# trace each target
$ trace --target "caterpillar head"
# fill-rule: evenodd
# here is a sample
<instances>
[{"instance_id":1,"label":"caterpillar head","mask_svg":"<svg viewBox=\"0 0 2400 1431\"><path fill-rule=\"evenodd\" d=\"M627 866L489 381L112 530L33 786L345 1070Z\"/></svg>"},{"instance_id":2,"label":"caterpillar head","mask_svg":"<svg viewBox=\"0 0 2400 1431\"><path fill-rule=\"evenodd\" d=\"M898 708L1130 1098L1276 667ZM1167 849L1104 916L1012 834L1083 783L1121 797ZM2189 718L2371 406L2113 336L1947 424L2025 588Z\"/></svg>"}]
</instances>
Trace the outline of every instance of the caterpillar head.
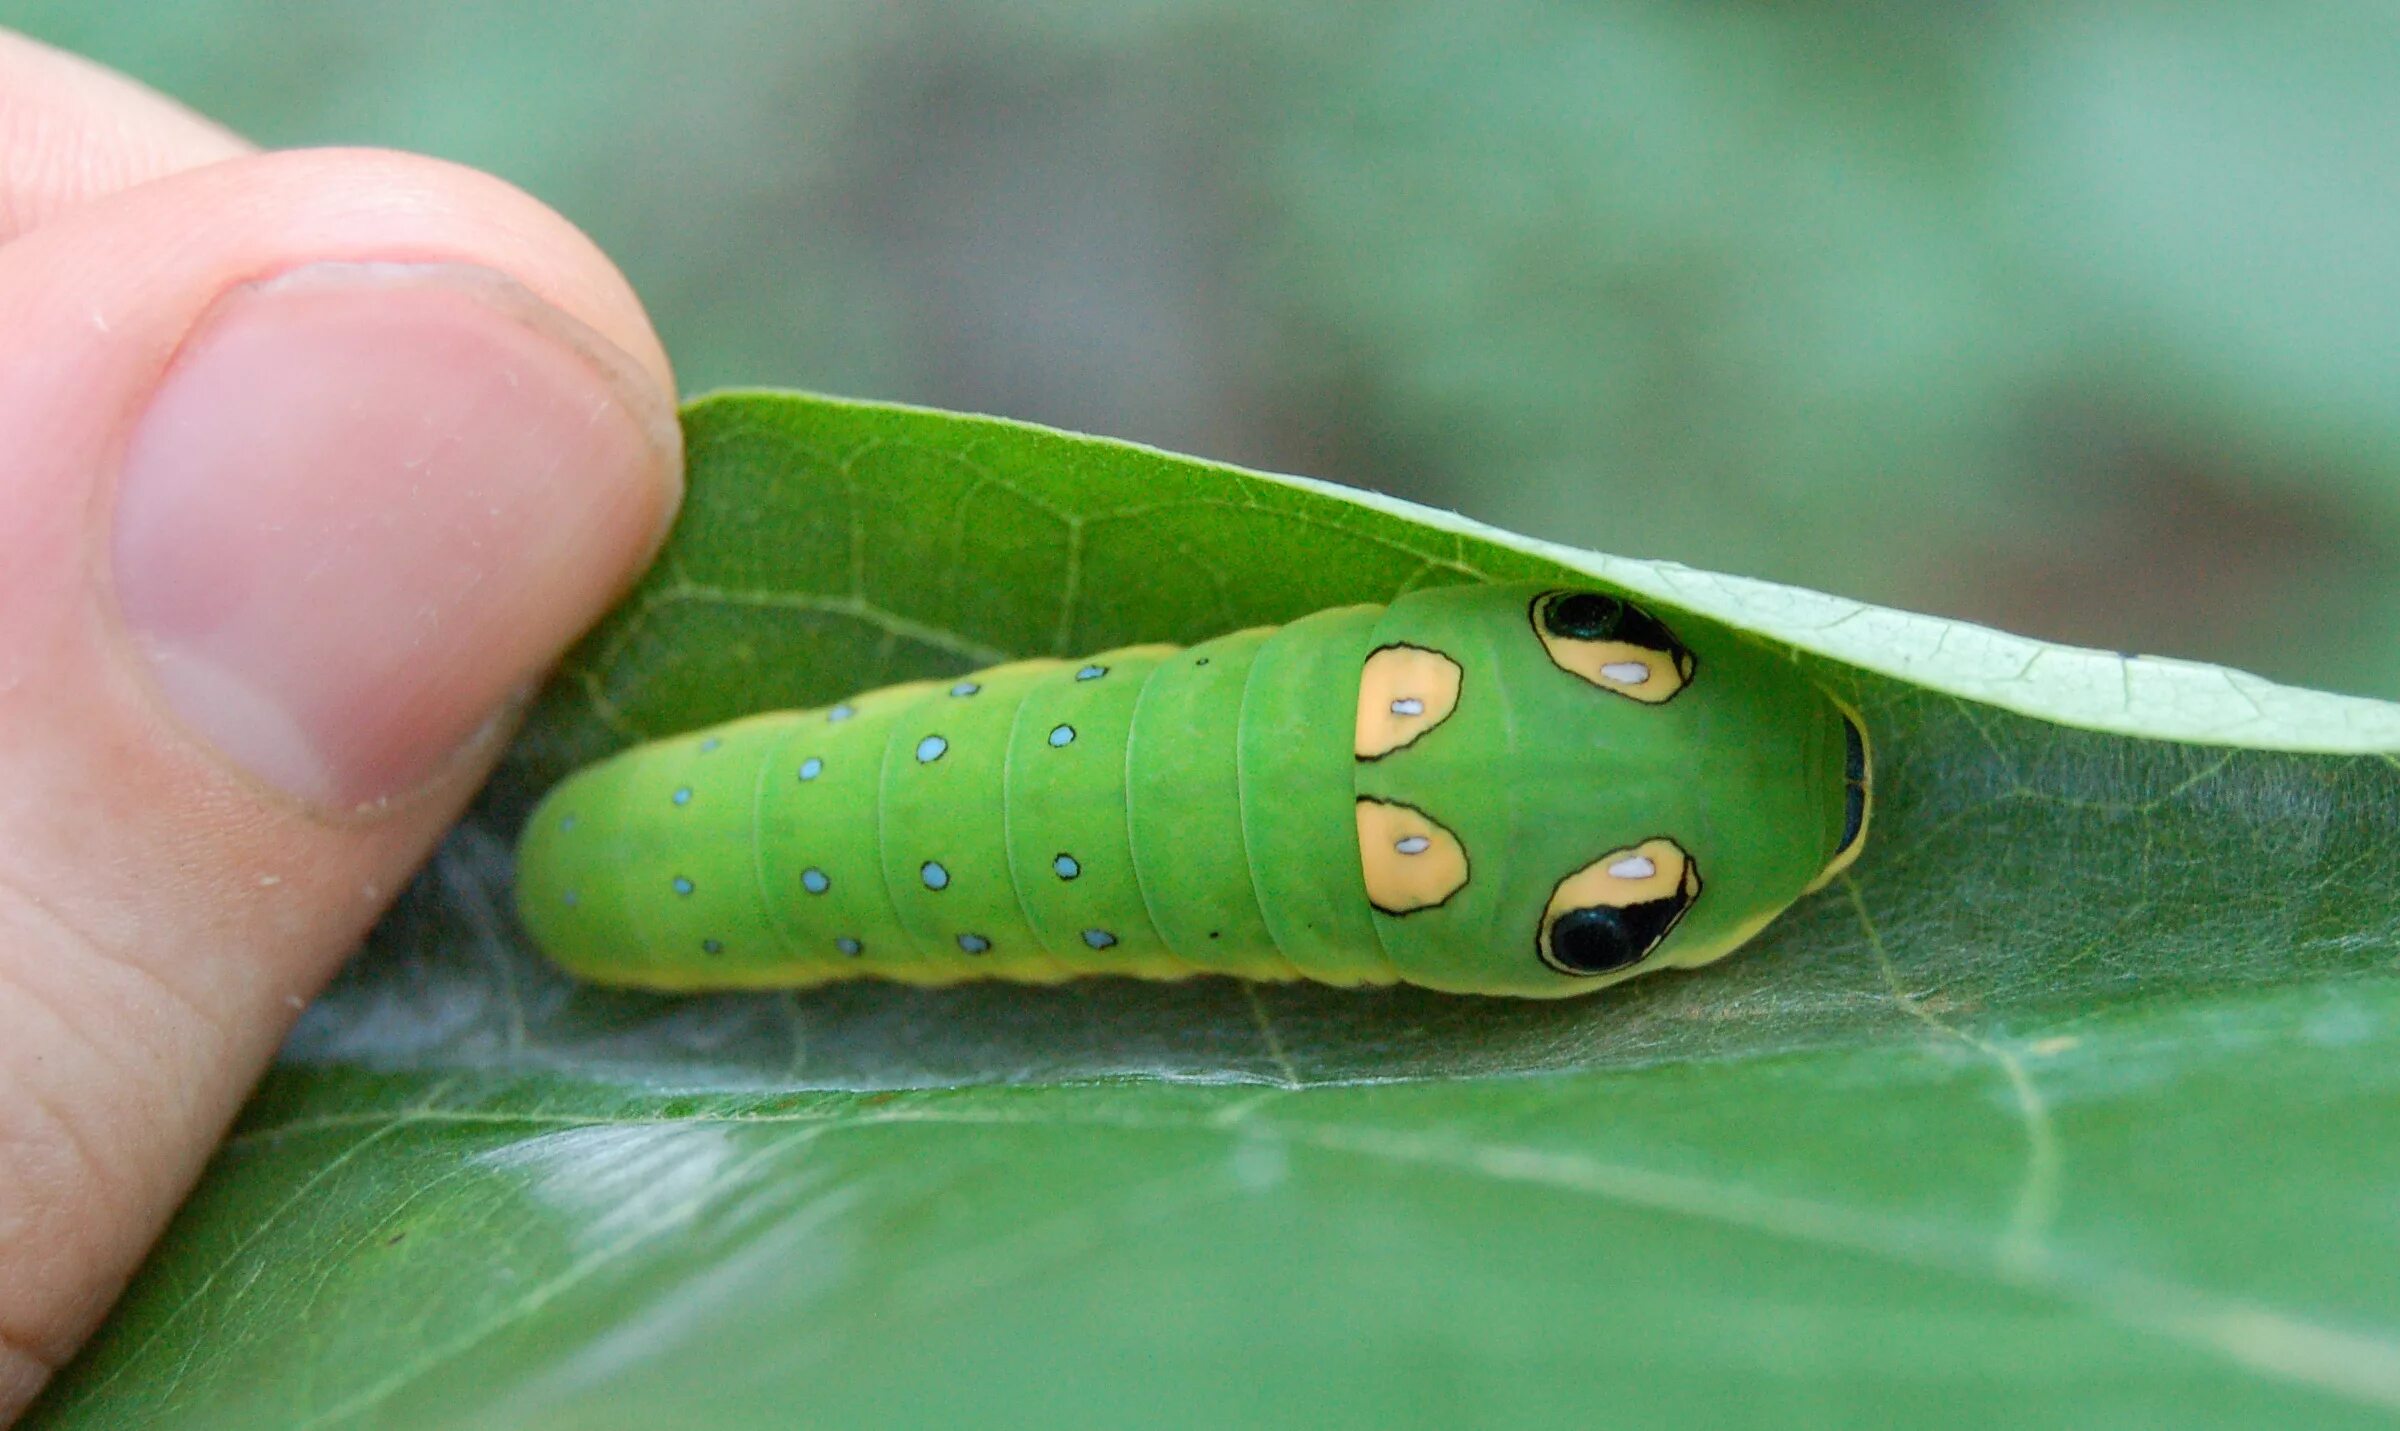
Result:
<instances>
[{"instance_id":1,"label":"caterpillar head","mask_svg":"<svg viewBox=\"0 0 2400 1431\"><path fill-rule=\"evenodd\" d=\"M1413 593L1389 608L1361 672L1355 753L1359 851L1366 896L1400 978L1430 987L1550 998L1584 993L1652 969L1703 964L1736 948L1801 895L1829 881L1858 856L1870 817L1870 754L1862 723L1786 657L1747 637L1698 619L1667 621L1639 604L1602 591L1488 585Z\"/></svg>"}]
</instances>

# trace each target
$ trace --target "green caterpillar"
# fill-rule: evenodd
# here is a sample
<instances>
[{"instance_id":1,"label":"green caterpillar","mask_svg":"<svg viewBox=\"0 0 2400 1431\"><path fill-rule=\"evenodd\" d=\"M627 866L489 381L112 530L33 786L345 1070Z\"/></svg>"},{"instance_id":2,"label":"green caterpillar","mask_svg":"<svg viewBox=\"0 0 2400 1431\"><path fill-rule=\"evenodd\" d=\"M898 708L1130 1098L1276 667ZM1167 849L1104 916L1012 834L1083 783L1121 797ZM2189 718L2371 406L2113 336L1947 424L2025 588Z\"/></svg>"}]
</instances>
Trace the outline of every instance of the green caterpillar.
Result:
<instances>
[{"instance_id":1,"label":"green caterpillar","mask_svg":"<svg viewBox=\"0 0 2400 1431\"><path fill-rule=\"evenodd\" d=\"M1433 589L1178 648L1134 646L1079 661L1027 660L956 680L889 687L824 710L767 714L633 749L571 776L534 813L520 849L518 898L523 921L553 960L592 980L675 989L796 986L864 975L934 985L984 977L1046 982L1103 972L1166 980L1200 973L1537 997L1580 994L1653 968L1694 966L1722 956L1857 858L1870 820L1869 747L1857 717L1777 652L1711 625L1683 640L1641 607L1611 595L1508 585Z\"/></svg>"}]
</instances>

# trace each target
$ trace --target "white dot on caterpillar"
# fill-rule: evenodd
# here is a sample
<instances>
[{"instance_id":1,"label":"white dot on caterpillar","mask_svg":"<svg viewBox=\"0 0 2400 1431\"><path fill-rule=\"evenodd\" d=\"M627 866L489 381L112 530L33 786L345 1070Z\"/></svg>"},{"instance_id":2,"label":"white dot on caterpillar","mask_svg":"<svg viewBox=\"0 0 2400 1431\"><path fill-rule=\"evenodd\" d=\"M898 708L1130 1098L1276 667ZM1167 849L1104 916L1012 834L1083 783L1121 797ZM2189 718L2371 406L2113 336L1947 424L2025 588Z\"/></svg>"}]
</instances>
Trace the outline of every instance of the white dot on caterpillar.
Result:
<instances>
[{"instance_id":1,"label":"white dot on caterpillar","mask_svg":"<svg viewBox=\"0 0 2400 1431\"><path fill-rule=\"evenodd\" d=\"M951 696L961 698L973 696L981 690L980 684L970 681L962 681L951 687L949 692Z\"/></svg>"},{"instance_id":2,"label":"white dot on caterpillar","mask_svg":"<svg viewBox=\"0 0 2400 1431\"><path fill-rule=\"evenodd\" d=\"M829 888L830 883L829 878L820 868L810 867L802 871L801 880L803 888L812 895L825 893Z\"/></svg>"},{"instance_id":3,"label":"white dot on caterpillar","mask_svg":"<svg viewBox=\"0 0 2400 1431\"><path fill-rule=\"evenodd\" d=\"M989 951L992 946L990 940L978 934L962 934L956 937L958 945L965 952L971 954L979 954Z\"/></svg>"},{"instance_id":4,"label":"white dot on caterpillar","mask_svg":"<svg viewBox=\"0 0 2400 1431\"><path fill-rule=\"evenodd\" d=\"M698 747L699 752L704 754L712 752L719 748L722 743L721 739L713 736L702 740Z\"/></svg>"},{"instance_id":5,"label":"white dot on caterpillar","mask_svg":"<svg viewBox=\"0 0 2400 1431\"><path fill-rule=\"evenodd\" d=\"M1077 878L1081 872L1079 861L1069 853L1061 853L1054 858L1052 869L1061 880L1071 880Z\"/></svg>"},{"instance_id":6,"label":"white dot on caterpillar","mask_svg":"<svg viewBox=\"0 0 2400 1431\"><path fill-rule=\"evenodd\" d=\"M1062 748L1072 743L1076 737L1076 733L1071 726L1062 724L1053 728L1048 735L1048 743L1055 748Z\"/></svg>"},{"instance_id":7,"label":"white dot on caterpillar","mask_svg":"<svg viewBox=\"0 0 2400 1431\"><path fill-rule=\"evenodd\" d=\"M1413 856L1424 852L1429 848L1431 843L1428 837L1421 835L1409 835L1397 841L1394 848L1401 854Z\"/></svg>"},{"instance_id":8,"label":"white dot on caterpillar","mask_svg":"<svg viewBox=\"0 0 2400 1431\"><path fill-rule=\"evenodd\" d=\"M946 888L950 881L950 874L943 865L935 861L927 861L921 867L920 873L922 881L927 888L938 891Z\"/></svg>"},{"instance_id":9,"label":"white dot on caterpillar","mask_svg":"<svg viewBox=\"0 0 2400 1431\"><path fill-rule=\"evenodd\" d=\"M1075 674L1075 679L1079 681L1086 681L1100 678L1107 673L1108 667L1101 665L1094 664L1082 667Z\"/></svg>"},{"instance_id":10,"label":"white dot on caterpillar","mask_svg":"<svg viewBox=\"0 0 2400 1431\"><path fill-rule=\"evenodd\" d=\"M1639 685L1649 680L1651 672L1648 665L1640 662L1615 662L1604 664L1601 668L1601 673L1610 680L1630 685Z\"/></svg>"},{"instance_id":11,"label":"white dot on caterpillar","mask_svg":"<svg viewBox=\"0 0 2400 1431\"><path fill-rule=\"evenodd\" d=\"M1389 707L1393 714L1408 717L1421 716L1424 712L1424 705L1422 699L1411 697L1394 700Z\"/></svg>"},{"instance_id":12,"label":"white dot on caterpillar","mask_svg":"<svg viewBox=\"0 0 2400 1431\"><path fill-rule=\"evenodd\" d=\"M689 805L693 795L692 787L687 786L676 788L671 797L672 803L677 806Z\"/></svg>"},{"instance_id":13,"label":"white dot on caterpillar","mask_svg":"<svg viewBox=\"0 0 2400 1431\"><path fill-rule=\"evenodd\" d=\"M1613 877L1626 880L1636 880L1649 878L1656 874L1656 866L1648 856L1634 855L1618 861L1608 867L1608 873Z\"/></svg>"},{"instance_id":14,"label":"white dot on caterpillar","mask_svg":"<svg viewBox=\"0 0 2400 1431\"><path fill-rule=\"evenodd\" d=\"M852 957L857 957L863 954L863 944L855 938L849 937L840 937L835 942L835 946L840 953Z\"/></svg>"},{"instance_id":15,"label":"white dot on caterpillar","mask_svg":"<svg viewBox=\"0 0 2400 1431\"><path fill-rule=\"evenodd\" d=\"M826 718L829 722L838 722L848 720L856 714L856 708L847 703L843 703L830 708L827 713Z\"/></svg>"},{"instance_id":16,"label":"white dot on caterpillar","mask_svg":"<svg viewBox=\"0 0 2400 1431\"><path fill-rule=\"evenodd\" d=\"M702 948L704 953L713 955L722 953L724 948L722 942L716 939L711 938L702 940Z\"/></svg>"},{"instance_id":17,"label":"white dot on caterpillar","mask_svg":"<svg viewBox=\"0 0 2400 1431\"><path fill-rule=\"evenodd\" d=\"M803 781L814 781L823 771L823 760L819 757L811 756L802 762L798 771L798 778Z\"/></svg>"},{"instance_id":18,"label":"white dot on caterpillar","mask_svg":"<svg viewBox=\"0 0 2400 1431\"><path fill-rule=\"evenodd\" d=\"M558 823L558 829L562 832L569 832L576 828L578 817L570 814L561 817Z\"/></svg>"},{"instance_id":19,"label":"white dot on caterpillar","mask_svg":"<svg viewBox=\"0 0 2400 1431\"><path fill-rule=\"evenodd\" d=\"M915 754L919 763L930 763L941 758L948 748L946 739L939 735L928 735L918 743Z\"/></svg>"},{"instance_id":20,"label":"white dot on caterpillar","mask_svg":"<svg viewBox=\"0 0 2400 1431\"><path fill-rule=\"evenodd\" d=\"M694 892L695 888L694 882L687 877L677 876L671 881L671 886L676 894L683 896L689 896Z\"/></svg>"},{"instance_id":21,"label":"white dot on caterpillar","mask_svg":"<svg viewBox=\"0 0 2400 1431\"><path fill-rule=\"evenodd\" d=\"M1082 937L1087 946L1095 950L1105 949L1113 946L1118 942L1116 936L1107 930L1095 928L1083 931Z\"/></svg>"}]
</instances>

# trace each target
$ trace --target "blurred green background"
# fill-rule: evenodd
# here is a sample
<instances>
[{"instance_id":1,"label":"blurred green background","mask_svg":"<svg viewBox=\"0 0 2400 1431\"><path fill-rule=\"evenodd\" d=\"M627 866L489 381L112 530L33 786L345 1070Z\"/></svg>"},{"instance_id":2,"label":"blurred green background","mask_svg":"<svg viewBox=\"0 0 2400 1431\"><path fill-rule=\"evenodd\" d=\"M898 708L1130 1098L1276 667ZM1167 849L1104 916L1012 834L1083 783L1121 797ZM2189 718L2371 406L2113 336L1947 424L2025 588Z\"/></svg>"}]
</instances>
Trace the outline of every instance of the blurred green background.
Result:
<instances>
[{"instance_id":1,"label":"blurred green background","mask_svg":"<svg viewBox=\"0 0 2400 1431\"><path fill-rule=\"evenodd\" d=\"M1000 413L1389 490L1570 544L1753 574L2076 642L2224 661L2285 679L2400 697L2400 83L2400 15L2384 4L2061 3L1406 3L1297 6L1238 0L1002 4L619 0L563 6L262 0L0 0L0 20L122 68L271 145L366 143L419 149L496 171L566 212L616 256L653 309L687 390L772 383Z\"/></svg>"}]
</instances>

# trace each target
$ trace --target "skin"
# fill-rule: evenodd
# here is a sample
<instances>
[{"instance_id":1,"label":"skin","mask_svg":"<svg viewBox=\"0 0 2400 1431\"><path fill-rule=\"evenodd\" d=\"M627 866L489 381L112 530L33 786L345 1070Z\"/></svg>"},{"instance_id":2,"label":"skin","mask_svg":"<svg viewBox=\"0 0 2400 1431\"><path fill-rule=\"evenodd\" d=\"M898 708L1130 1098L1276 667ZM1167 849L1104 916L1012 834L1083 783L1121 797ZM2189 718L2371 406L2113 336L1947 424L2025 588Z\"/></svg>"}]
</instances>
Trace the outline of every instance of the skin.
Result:
<instances>
[{"instance_id":1,"label":"skin","mask_svg":"<svg viewBox=\"0 0 2400 1431\"><path fill-rule=\"evenodd\" d=\"M1856 856L1863 838L1863 734L1843 706L1773 649L1702 620L1669 624L1619 598L1525 585L1431 590L1170 650L1107 653L1085 662L1038 661L654 742L578 773L553 791L529 822L517 868L523 922L554 959L590 979L667 988L799 986L864 976L935 985L989 977L1048 983L1083 973L1416 985L1453 992L1551 998L1584 994L1642 972L1718 959Z\"/></svg>"},{"instance_id":2,"label":"skin","mask_svg":"<svg viewBox=\"0 0 2400 1431\"><path fill-rule=\"evenodd\" d=\"M95 1326L194 1179L285 1032L478 786L524 692L646 563L681 493L670 369L646 318L617 270L567 222L496 179L419 157L366 151L259 154L238 137L119 76L0 32L0 428L10 439L0 476L0 1148L0 1424L12 1420Z\"/></svg>"}]
</instances>

